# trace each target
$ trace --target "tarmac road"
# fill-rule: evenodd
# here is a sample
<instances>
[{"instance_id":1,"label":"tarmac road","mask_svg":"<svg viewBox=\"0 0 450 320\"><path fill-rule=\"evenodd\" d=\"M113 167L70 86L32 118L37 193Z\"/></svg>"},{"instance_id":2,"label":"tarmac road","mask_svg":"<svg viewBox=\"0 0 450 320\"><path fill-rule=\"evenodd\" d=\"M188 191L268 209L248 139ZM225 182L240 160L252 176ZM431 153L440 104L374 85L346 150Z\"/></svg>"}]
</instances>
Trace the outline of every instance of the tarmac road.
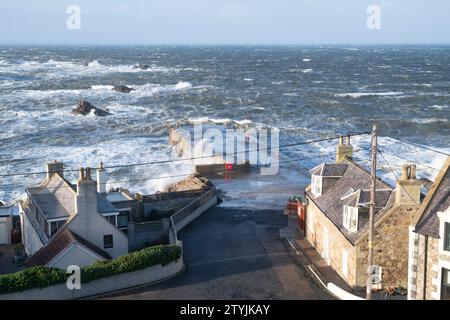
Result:
<instances>
[{"instance_id":1,"label":"tarmac road","mask_svg":"<svg viewBox=\"0 0 450 320\"><path fill-rule=\"evenodd\" d=\"M155 285L132 290L109 298L118 299L168 299L274 299L327 299L331 298L325 291L304 274L304 271L290 260L285 247L279 238L278 229L286 225L287 219L280 211L272 210L255 210L236 208L228 208L215 207L205 213L180 232L179 237L183 242L186 268L185 273L165 282Z\"/></svg>"}]
</instances>

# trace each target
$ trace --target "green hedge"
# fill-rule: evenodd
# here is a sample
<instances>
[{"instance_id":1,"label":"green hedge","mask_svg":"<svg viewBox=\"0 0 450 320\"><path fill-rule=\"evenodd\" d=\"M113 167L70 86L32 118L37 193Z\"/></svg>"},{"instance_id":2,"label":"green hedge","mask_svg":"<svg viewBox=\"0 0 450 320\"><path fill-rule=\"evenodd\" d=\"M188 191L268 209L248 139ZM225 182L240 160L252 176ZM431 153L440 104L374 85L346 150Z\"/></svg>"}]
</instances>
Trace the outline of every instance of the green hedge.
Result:
<instances>
[{"instance_id":1,"label":"green hedge","mask_svg":"<svg viewBox=\"0 0 450 320\"><path fill-rule=\"evenodd\" d=\"M81 283L87 283L99 279L119 274L141 270L159 264L165 265L181 257L181 247L177 245L160 245L149 247L112 260L98 261L92 265L81 268ZM34 288L41 288L66 282L69 275L64 270L42 266L37 266L25 269L12 274L8 274L0 275L0 294L21 291Z\"/></svg>"}]
</instances>

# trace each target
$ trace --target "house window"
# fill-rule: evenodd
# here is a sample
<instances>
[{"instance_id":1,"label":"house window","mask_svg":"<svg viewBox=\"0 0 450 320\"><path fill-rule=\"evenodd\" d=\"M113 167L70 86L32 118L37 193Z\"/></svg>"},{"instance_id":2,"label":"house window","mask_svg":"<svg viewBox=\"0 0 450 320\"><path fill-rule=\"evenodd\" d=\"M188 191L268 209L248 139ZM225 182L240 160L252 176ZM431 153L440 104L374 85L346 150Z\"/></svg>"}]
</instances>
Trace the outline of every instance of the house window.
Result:
<instances>
[{"instance_id":1,"label":"house window","mask_svg":"<svg viewBox=\"0 0 450 320\"><path fill-rule=\"evenodd\" d=\"M441 300L450 300L450 270L448 270L443 268L442 271L442 276L441 295Z\"/></svg>"},{"instance_id":2,"label":"house window","mask_svg":"<svg viewBox=\"0 0 450 320\"><path fill-rule=\"evenodd\" d=\"M64 220L60 220L62 221L54 221L50 222L50 236L55 234L65 223L66 221Z\"/></svg>"},{"instance_id":3,"label":"house window","mask_svg":"<svg viewBox=\"0 0 450 320\"><path fill-rule=\"evenodd\" d=\"M356 232L358 228L358 208L350 206L344 205L343 208L343 224L346 229L352 232Z\"/></svg>"},{"instance_id":4,"label":"house window","mask_svg":"<svg viewBox=\"0 0 450 320\"><path fill-rule=\"evenodd\" d=\"M122 211L118 216L118 225L116 225L120 228L127 228L128 226L129 215L129 211Z\"/></svg>"},{"instance_id":5,"label":"house window","mask_svg":"<svg viewBox=\"0 0 450 320\"><path fill-rule=\"evenodd\" d=\"M109 222L115 226L117 226L116 221L116 215L107 215L109 216L104 216Z\"/></svg>"},{"instance_id":6,"label":"house window","mask_svg":"<svg viewBox=\"0 0 450 320\"><path fill-rule=\"evenodd\" d=\"M345 249L343 249L342 254L342 272L345 278L349 277L348 276L348 251Z\"/></svg>"},{"instance_id":7,"label":"house window","mask_svg":"<svg viewBox=\"0 0 450 320\"><path fill-rule=\"evenodd\" d=\"M449 251L450 251L450 223L445 223L444 228L444 250Z\"/></svg>"},{"instance_id":8,"label":"house window","mask_svg":"<svg viewBox=\"0 0 450 320\"><path fill-rule=\"evenodd\" d=\"M104 235L103 238L104 245L104 249L113 248L113 235Z\"/></svg>"},{"instance_id":9,"label":"house window","mask_svg":"<svg viewBox=\"0 0 450 320\"><path fill-rule=\"evenodd\" d=\"M320 176L312 175L312 179L311 188L312 193L316 196L320 196L322 193L322 177Z\"/></svg>"}]
</instances>

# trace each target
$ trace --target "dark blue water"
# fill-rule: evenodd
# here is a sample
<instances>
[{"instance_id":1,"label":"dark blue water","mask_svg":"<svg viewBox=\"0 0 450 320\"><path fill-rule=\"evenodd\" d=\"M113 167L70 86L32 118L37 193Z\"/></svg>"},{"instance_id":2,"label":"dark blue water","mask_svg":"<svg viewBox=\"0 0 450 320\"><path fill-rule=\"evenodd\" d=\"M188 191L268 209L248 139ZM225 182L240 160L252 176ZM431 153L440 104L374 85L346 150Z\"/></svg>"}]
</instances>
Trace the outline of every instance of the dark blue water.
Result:
<instances>
[{"instance_id":1,"label":"dark blue water","mask_svg":"<svg viewBox=\"0 0 450 320\"><path fill-rule=\"evenodd\" d=\"M199 119L215 121L227 119L245 128L263 126L280 128L281 143L301 141L343 133L370 130L373 122L379 125L381 147L387 151L438 168L444 159L441 155L403 144L397 139L410 141L446 151L450 150L450 46L228 46L52 47L18 47L0 47L0 172L42 171L45 160L62 159L71 169L83 165L95 165L100 161L112 164L148 161L170 157L172 153L167 143L167 126L176 122L187 123ZM175 164L116 170L110 173L116 180L147 176L152 177L191 171L189 165ZM316 154L333 159L334 142L283 150L283 157L293 160ZM0 198L9 199L20 194L23 188L40 180L39 176L3 178L0 184ZM69 114L82 97L99 108L107 109L113 114L103 118L92 116L81 117ZM151 180L137 184L125 184L133 189L148 192L160 189L167 181ZM129 94L111 92L111 85L124 84L137 89ZM355 147L368 146L368 136L354 139ZM302 161L305 167L315 165L325 159L319 158ZM136 63L144 63L150 66L149 70L131 69ZM396 168L404 161L391 156L390 160ZM423 167L423 173L431 177L437 172ZM366 162L368 154L362 151L359 155Z\"/></svg>"}]
</instances>

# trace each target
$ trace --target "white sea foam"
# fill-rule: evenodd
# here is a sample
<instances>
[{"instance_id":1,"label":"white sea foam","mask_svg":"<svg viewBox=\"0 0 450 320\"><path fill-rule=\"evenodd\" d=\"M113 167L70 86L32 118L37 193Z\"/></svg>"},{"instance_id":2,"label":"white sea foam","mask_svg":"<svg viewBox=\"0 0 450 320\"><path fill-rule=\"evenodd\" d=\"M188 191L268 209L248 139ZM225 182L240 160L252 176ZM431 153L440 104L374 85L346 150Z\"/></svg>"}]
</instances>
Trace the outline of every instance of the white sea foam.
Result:
<instances>
[{"instance_id":1,"label":"white sea foam","mask_svg":"<svg viewBox=\"0 0 450 320\"><path fill-rule=\"evenodd\" d=\"M91 86L92 90L112 90L114 86L110 85L93 85Z\"/></svg>"},{"instance_id":2,"label":"white sea foam","mask_svg":"<svg viewBox=\"0 0 450 320\"><path fill-rule=\"evenodd\" d=\"M405 94L402 92L355 92L353 93L349 93L335 94L336 98L337 97L358 98L363 97L385 96L399 96Z\"/></svg>"},{"instance_id":3,"label":"white sea foam","mask_svg":"<svg viewBox=\"0 0 450 320\"><path fill-rule=\"evenodd\" d=\"M312 69L301 69L301 72L304 73L310 73L314 70Z\"/></svg>"},{"instance_id":4,"label":"white sea foam","mask_svg":"<svg viewBox=\"0 0 450 320\"><path fill-rule=\"evenodd\" d=\"M150 65L148 69L145 70L137 68L133 68L133 65L115 65L105 64L96 60L86 63L88 64L77 61L59 61L52 59L45 62L33 61L22 61L18 63L8 63L6 60L2 65L2 71L12 74L22 75L30 72L39 72L43 74L48 78L63 78L69 76L89 75L115 73L138 73L142 72L159 73L177 73L187 68L182 69L178 68L154 65Z\"/></svg>"},{"instance_id":5,"label":"white sea foam","mask_svg":"<svg viewBox=\"0 0 450 320\"><path fill-rule=\"evenodd\" d=\"M447 105L433 105L429 107L435 109L439 110L443 110L449 108L449 106Z\"/></svg>"},{"instance_id":6,"label":"white sea foam","mask_svg":"<svg viewBox=\"0 0 450 320\"><path fill-rule=\"evenodd\" d=\"M223 124L234 123L242 125L248 125L253 123L252 121L247 119L241 120L237 120L226 118L217 119L219 118L200 117L196 117L198 118L189 118L187 121L192 124L206 123Z\"/></svg>"},{"instance_id":7,"label":"white sea foam","mask_svg":"<svg viewBox=\"0 0 450 320\"><path fill-rule=\"evenodd\" d=\"M127 94L119 94L111 89L114 87L111 85L92 85L90 89L71 89L49 90L17 90L3 96L11 101L14 100L21 101L25 98L39 101L43 98L57 97L62 98L70 98L70 99L82 97L87 99L92 98L114 96L119 97L116 99L126 99L131 100L142 97L146 97L161 94L175 94L178 92L182 92L193 88L192 84L188 82L183 82L181 81L173 85L148 84L140 85L126 85L128 86L134 89L134 90Z\"/></svg>"},{"instance_id":8,"label":"white sea foam","mask_svg":"<svg viewBox=\"0 0 450 320\"><path fill-rule=\"evenodd\" d=\"M428 124L441 122L445 122L449 121L447 119L433 118L427 118L423 119L418 118L414 119L411 119L412 122L423 124Z\"/></svg>"},{"instance_id":9,"label":"white sea foam","mask_svg":"<svg viewBox=\"0 0 450 320\"><path fill-rule=\"evenodd\" d=\"M192 84L188 82L179 82L175 85L175 89L177 90L181 90L185 89L193 87L192 86Z\"/></svg>"},{"instance_id":10,"label":"white sea foam","mask_svg":"<svg viewBox=\"0 0 450 320\"><path fill-rule=\"evenodd\" d=\"M309 58L305 58L301 61L305 62L309 62L312 60Z\"/></svg>"},{"instance_id":11,"label":"white sea foam","mask_svg":"<svg viewBox=\"0 0 450 320\"><path fill-rule=\"evenodd\" d=\"M88 67L101 67L101 64L96 60L93 61L88 63Z\"/></svg>"}]
</instances>

